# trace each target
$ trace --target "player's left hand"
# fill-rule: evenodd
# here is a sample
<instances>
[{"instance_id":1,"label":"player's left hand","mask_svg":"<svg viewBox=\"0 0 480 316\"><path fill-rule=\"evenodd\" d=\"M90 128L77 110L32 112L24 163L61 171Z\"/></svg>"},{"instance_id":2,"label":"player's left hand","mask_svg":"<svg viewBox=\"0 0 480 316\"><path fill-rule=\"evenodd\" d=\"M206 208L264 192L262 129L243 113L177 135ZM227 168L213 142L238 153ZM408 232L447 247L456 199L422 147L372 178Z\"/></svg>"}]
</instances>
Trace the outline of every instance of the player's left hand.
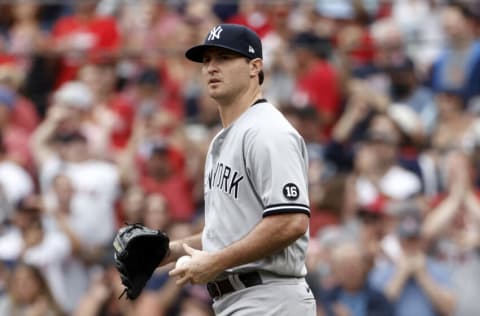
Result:
<instances>
[{"instance_id":1,"label":"player's left hand","mask_svg":"<svg viewBox=\"0 0 480 316\"><path fill-rule=\"evenodd\" d=\"M214 253L210 253L192 248L185 244L183 244L184 250L192 258L187 263L170 271L169 274L172 277L179 277L175 284L181 286L189 282L193 284L204 284L215 279L215 278L225 269L218 264L218 256Z\"/></svg>"}]
</instances>

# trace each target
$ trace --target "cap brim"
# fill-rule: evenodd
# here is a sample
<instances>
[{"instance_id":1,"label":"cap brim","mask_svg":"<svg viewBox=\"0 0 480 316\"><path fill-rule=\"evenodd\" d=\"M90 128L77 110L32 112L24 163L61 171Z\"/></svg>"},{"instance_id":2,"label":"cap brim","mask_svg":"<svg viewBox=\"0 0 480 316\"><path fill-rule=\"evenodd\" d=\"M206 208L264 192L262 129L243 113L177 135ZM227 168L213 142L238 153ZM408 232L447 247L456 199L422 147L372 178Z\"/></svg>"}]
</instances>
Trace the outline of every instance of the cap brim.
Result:
<instances>
[{"instance_id":1,"label":"cap brim","mask_svg":"<svg viewBox=\"0 0 480 316\"><path fill-rule=\"evenodd\" d=\"M214 44L216 45L210 44L201 44L203 45L198 45L191 48L186 51L185 56L190 60L195 62L202 63L205 50L208 48L216 47L219 48L223 48L237 53L248 58L250 58L250 56L246 55L242 52L240 51L224 45Z\"/></svg>"}]
</instances>

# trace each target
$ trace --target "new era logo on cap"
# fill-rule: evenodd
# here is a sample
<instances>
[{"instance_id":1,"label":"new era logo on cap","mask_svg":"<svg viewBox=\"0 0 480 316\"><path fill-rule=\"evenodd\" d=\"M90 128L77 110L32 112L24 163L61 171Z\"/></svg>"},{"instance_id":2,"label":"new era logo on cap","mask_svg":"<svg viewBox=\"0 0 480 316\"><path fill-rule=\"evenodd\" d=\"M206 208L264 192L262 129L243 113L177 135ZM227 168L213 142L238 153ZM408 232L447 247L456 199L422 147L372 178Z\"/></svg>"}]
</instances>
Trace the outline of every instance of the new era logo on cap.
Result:
<instances>
[{"instance_id":1,"label":"new era logo on cap","mask_svg":"<svg viewBox=\"0 0 480 316\"><path fill-rule=\"evenodd\" d=\"M221 24L212 28L205 39L204 43L190 48L186 53L186 57L191 60L197 62L203 62L203 55L205 50L210 47L218 47L227 49L238 53L250 59L262 58L262 47L261 40L255 32L245 26L236 24Z\"/></svg>"}]
</instances>

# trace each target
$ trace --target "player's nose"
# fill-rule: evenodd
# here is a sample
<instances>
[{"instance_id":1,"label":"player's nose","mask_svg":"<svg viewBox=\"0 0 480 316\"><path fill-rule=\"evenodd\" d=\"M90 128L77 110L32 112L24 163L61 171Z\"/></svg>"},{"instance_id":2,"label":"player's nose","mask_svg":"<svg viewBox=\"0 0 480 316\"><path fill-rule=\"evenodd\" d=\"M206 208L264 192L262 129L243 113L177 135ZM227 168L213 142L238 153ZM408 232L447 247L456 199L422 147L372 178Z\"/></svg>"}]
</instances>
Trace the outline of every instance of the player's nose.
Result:
<instances>
[{"instance_id":1,"label":"player's nose","mask_svg":"<svg viewBox=\"0 0 480 316\"><path fill-rule=\"evenodd\" d=\"M218 72L218 66L216 62L212 60L211 60L207 62L204 62L204 66L203 68L206 73L210 75L212 75Z\"/></svg>"}]
</instances>

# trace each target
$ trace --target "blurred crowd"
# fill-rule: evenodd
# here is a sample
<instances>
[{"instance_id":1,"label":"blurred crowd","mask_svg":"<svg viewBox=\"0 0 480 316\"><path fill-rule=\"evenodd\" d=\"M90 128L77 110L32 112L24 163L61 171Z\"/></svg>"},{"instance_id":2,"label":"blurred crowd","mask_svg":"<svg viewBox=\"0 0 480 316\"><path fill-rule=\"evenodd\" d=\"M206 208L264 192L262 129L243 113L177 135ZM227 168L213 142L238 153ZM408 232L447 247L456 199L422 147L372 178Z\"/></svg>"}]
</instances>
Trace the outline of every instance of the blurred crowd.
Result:
<instances>
[{"instance_id":1,"label":"blurred crowd","mask_svg":"<svg viewBox=\"0 0 480 316\"><path fill-rule=\"evenodd\" d=\"M480 2L476 0L199 0L195 1L131 0L33 1L0 2L0 315L41 316L104 316L135 315L213 316L206 288L194 284L180 289L168 276L169 266L158 268L137 301L117 300L123 289L113 261L111 242L116 230L125 223L138 223L167 232L174 240L203 230L203 162L209 142L221 128L216 106L201 86L199 66L184 59L185 49L201 42L211 27L222 21L247 25L261 36L264 47L264 95L281 110L302 135L308 145L311 212L310 243L307 256L308 280L317 300L319 316L443 315L474 316L480 311L480 145Z\"/></svg>"}]
</instances>

